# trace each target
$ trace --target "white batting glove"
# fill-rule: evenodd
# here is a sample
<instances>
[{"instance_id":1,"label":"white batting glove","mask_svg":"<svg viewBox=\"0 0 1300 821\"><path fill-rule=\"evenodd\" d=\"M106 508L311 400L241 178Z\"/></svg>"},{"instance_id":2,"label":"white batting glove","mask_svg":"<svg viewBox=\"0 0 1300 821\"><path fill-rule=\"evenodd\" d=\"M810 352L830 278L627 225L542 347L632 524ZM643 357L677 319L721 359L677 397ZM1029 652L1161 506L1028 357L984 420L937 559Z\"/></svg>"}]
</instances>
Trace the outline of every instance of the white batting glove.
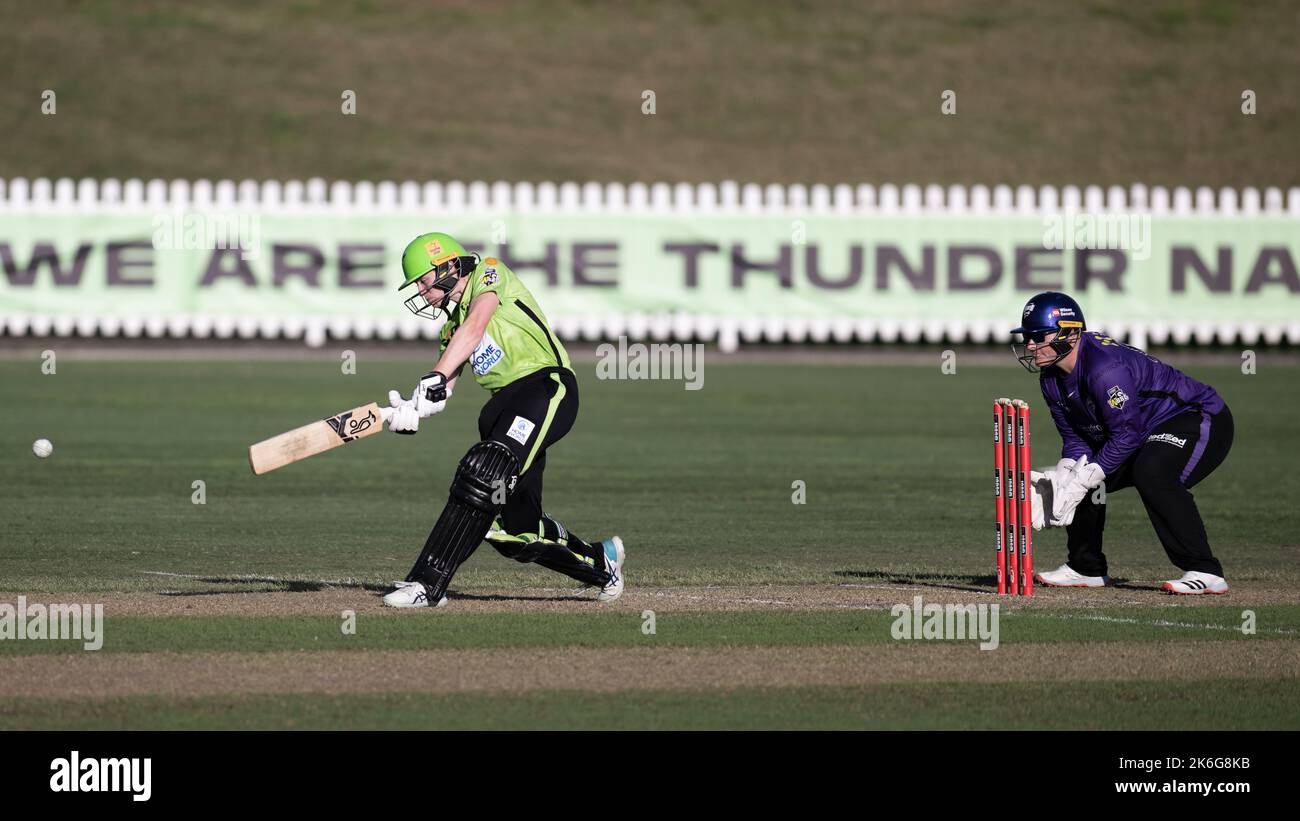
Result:
<instances>
[{"instance_id":1,"label":"white batting glove","mask_svg":"<svg viewBox=\"0 0 1300 821\"><path fill-rule=\"evenodd\" d=\"M393 407L383 409L389 423L389 430L396 434L413 434L420 429L420 413L416 411L415 406L403 400L397 391L389 391L389 400Z\"/></svg>"},{"instance_id":2,"label":"white batting glove","mask_svg":"<svg viewBox=\"0 0 1300 821\"><path fill-rule=\"evenodd\" d=\"M451 393L445 376L435 371L427 374L420 380L413 392L411 401L419 414L420 418L426 418L443 410Z\"/></svg>"},{"instance_id":3,"label":"white batting glove","mask_svg":"<svg viewBox=\"0 0 1300 821\"><path fill-rule=\"evenodd\" d=\"M1104 471L1096 464L1089 461L1086 455L1080 458L1068 476L1058 476L1055 485L1057 492L1053 501L1052 518L1057 526L1066 526L1072 523L1075 511L1078 505L1089 492L1101 485L1105 477Z\"/></svg>"}]
</instances>

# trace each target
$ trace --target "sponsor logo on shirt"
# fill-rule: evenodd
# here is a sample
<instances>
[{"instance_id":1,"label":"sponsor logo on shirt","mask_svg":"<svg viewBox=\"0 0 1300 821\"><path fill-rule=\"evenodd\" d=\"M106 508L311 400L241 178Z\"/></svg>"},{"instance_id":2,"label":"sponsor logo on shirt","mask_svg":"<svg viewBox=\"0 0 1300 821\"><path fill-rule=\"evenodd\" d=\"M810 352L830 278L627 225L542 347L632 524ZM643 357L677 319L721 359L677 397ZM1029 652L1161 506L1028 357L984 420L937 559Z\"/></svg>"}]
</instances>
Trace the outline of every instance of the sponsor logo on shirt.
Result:
<instances>
[{"instance_id":1,"label":"sponsor logo on shirt","mask_svg":"<svg viewBox=\"0 0 1300 821\"><path fill-rule=\"evenodd\" d=\"M535 426L534 423L520 416L516 416L507 432L508 436L514 439L522 444L526 444L529 437Z\"/></svg>"},{"instance_id":2,"label":"sponsor logo on shirt","mask_svg":"<svg viewBox=\"0 0 1300 821\"><path fill-rule=\"evenodd\" d=\"M1146 442L1155 442L1169 444L1173 445L1179 448L1183 448L1187 442L1187 438L1180 438L1168 433L1152 434L1147 438Z\"/></svg>"},{"instance_id":3,"label":"sponsor logo on shirt","mask_svg":"<svg viewBox=\"0 0 1300 821\"><path fill-rule=\"evenodd\" d=\"M1126 393L1117 385L1108 389L1108 405L1114 409L1122 409L1129 399Z\"/></svg>"},{"instance_id":4,"label":"sponsor logo on shirt","mask_svg":"<svg viewBox=\"0 0 1300 821\"><path fill-rule=\"evenodd\" d=\"M478 377L486 374L504 358L504 352L489 334L485 333L472 355L470 361L474 372Z\"/></svg>"}]
</instances>

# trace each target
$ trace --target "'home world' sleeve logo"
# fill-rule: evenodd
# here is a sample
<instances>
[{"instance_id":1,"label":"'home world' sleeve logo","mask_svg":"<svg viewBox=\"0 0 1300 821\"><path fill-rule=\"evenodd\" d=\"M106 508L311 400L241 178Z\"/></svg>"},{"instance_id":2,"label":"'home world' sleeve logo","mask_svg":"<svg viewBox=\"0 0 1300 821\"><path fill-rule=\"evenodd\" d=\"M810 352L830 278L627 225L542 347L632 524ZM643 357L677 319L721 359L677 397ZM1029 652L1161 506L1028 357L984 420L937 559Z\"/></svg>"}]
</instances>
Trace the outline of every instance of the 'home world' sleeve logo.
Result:
<instances>
[{"instance_id":1,"label":"'home world' sleeve logo","mask_svg":"<svg viewBox=\"0 0 1300 821\"><path fill-rule=\"evenodd\" d=\"M485 375L503 359L504 351L489 334L485 333L471 357L471 362L474 373L479 376Z\"/></svg>"}]
</instances>

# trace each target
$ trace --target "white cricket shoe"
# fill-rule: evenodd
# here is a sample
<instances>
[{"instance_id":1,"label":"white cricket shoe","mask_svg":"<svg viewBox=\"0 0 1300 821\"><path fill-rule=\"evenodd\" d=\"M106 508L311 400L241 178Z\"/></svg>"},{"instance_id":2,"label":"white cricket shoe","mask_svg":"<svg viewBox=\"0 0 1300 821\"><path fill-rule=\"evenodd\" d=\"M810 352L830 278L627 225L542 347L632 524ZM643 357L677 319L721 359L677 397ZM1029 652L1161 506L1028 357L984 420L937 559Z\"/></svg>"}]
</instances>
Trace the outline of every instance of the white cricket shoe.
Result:
<instances>
[{"instance_id":1,"label":"white cricket shoe","mask_svg":"<svg viewBox=\"0 0 1300 821\"><path fill-rule=\"evenodd\" d=\"M398 608L413 608L430 606L425 585L417 581L399 581L394 583L395 589L384 596L383 603L388 606ZM434 607L443 607L448 603L445 594Z\"/></svg>"},{"instance_id":2,"label":"white cricket shoe","mask_svg":"<svg viewBox=\"0 0 1300 821\"><path fill-rule=\"evenodd\" d=\"M597 596L597 602L610 602L616 600L622 595L624 588L624 579L621 571L625 558L625 550L623 542L619 536L615 536L602 542L606 559L606 566L611 574L611 579L600 591Z\"/></svg>"},{"instance_id":3,"label":"white cricket shoe","mask_svg":"<svg viewBox=\"0 0 1300 821\"><path fill-rule=\"evenodd\" d=\"M1035 578L1041 584L1052 587L1104 587L1110 583L1110 578L1106 576L1086 576L1074 571L1068 564L1064 564L1055 570L1038 573Z\"/></svg>"},{"instance_id":4,"label":"white cricket shoe","mask_svg":"<svg viewBox=\"0 0 1300 821\"><path fill-rule=\"evenodd\" d=\"M1224 578L1206 573L1194 571L1188 571L1180 579L1167 581L1163 585L1163 589L1172 594L1182 595L1221 594L1229 592L1229 587Z\"/></svg>"}]
</instances>

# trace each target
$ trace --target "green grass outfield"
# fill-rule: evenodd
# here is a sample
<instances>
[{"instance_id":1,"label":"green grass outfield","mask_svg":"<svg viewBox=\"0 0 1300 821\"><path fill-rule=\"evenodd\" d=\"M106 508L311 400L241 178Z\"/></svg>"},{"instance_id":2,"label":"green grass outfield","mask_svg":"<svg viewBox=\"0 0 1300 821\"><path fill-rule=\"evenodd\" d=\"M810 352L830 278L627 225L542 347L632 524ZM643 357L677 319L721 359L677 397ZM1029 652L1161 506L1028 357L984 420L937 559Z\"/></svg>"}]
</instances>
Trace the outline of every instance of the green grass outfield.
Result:
<instances>
[{"instance_id":1,"label":"green grass outfield","mask_svg":"<svg viewBox=\"0 0 1300 821\"><path fill-rule=\"evenodd\" d=\"M178 573L230 578L246 575L384 583L407 570L444 500L454 466L476 437L475 418L487 394L470 386L413 437L371 437L258 478L250 474L245 450L252 442L413 385L421 365L361 360L354 376L329 359L294 362L80 362L64 356L55 375L43 375L35 359L0 362L0 521L0 576L10 590L138 590L176 587L177 580L148 573ZM1004 394L1035 398L1036 382L1009 358L1003 367L962 366L945 376L935 361L875 367L707 364L703 390L686 392L679 382L597 381L592 366L580 367L581 409L576 429L549 453L546 508L584 538L623 534L642 585L828 583L916 574L959 580L991 576L991 398ZM1300 489L1293 465L1300 370L1265 357L1253 376L1229 367L1188 368L1218 387L1234 411L1238 434L1229 460L1196 492L1212 541L1234 580L1297 579L1297 516L1287 503ZM1159 581L1171 572L1133 490L1112 494L1106 547L1116 577ZM464 569L460 584L553 585L556 578L483 550ZM1034 463L1054 463L1060 442L1039 399L1033 403ZM1063 559L1063 532L1036 540L1039 567ZM30 444L41 436L53 440L55 454L43 462L32 457ZM192 504L195 481L206 483L206 505ZM806 504L792 504L794 482L806 483Z\"/></svg>"},{"instance_id":2,"label":"green grass outfield","mask_svg":"<svg viewBox=\"0 0 1300 821\"><path fill-rule=\"evenodd\" d=\"M65 701L0 699L0 729L271 729L316 730L342 729L431 730L716 730L720 729L857 730L1045 729L1102 730L1120 727L1137 730L1300 729L1300 701L1294 681L1225 680L1206 681L1096 683L1068 690L1059 684L1031 683L1017 686L944 682L888 686L745 688L728 691L637 691L613 694L570 690L527 693L453 694L407 693L341 696L289 694L188 699L146 697L70 704Z\"/></svg>"},{"instance_id":3,"label":"green grass outfield","mask_svg":"<svg viewBox=\"0 0 1300 821\"><path fill-rule=\"evenodd\" d=\"M318 652L341 651L349 658L415 653L666 653L665 659L818 651L837 665L871 653L893 677L827 684L769 682L759 673L730 685L643 686L614 692L570 686L438 692L438 671L383 692L314 691L246 692L187 694L182 685L152 693L86 698L18 689L0 694L0 727L549 728L1295 728L1300 699L1292 658L1300 636L1296 517L1284 501L1296 496L1293 411L1300 394L1300 368L1264 356L1253 376L1233 367L1188 365L1187 371L1217 386L1233 408L1238 435L1230 459L1196 493L1234 592L1206 602L1160 596L1154 585L1173 575L1132 490L1110 495L1107 551L1120 587L1114 605L1071 601L1045 590L1032 602L1003 602L1000 651L954 655L927 642L892 642L888 606L662 611L649 637L637 608L546 611L521 598L509 612L483 612L482 589L546 598L569 582L480 549L452 585L472 606L418 614L375 613L376 590L406 572L444 498L452 469L474 437L474 418L486 394L469 387L413 438L379 435L258 478L245 463L248 443L409 386L423 369L417 362L360 358L356 375L344 375L330 356L292 361L84 361L69 353L45 376L38 358L0 361L0 588L33 601L94 601L96 593L194 602L198 614L210 594L329 591L360 604L357 635L344 636L332 614L232 613L173 616L108 614L103 650L88 655L69 642L0 641L0 679L17 679L44 663L79 671L193 663L256 665L257 656L308 664ZM679 382L598 381L590 364L578 367L583 404L577 429L550 452L546 507L583 536L623 535L629 545L629 591L672 587L706 601L720 586L817 590L872 586L905 605L919 588L932 601L977 595L991 586L990 399L1001 394L1034 398L1035 382L1009 358L1004 366L964 364L945 376L937 353L889 365L734 364L706 357L704 390L686 392ZM1035 399L1035 463L1053 462L1059 442ZM1037 565L1053 567L1063 558L1063 533L1036 539ZM1010 663L1030 663L1023 674L995 684L982 677ZM54 441L54 456L37 461L29 445L40 436ZM1240 632L1245 609L1258 619L1254 636ZM791 503L796 480L807 483L806 505ZM192 504L195 480L206 483L206 505ZM1071 656L1080 658L1079 683L1069 681Z\"/></svg>"},{"instance_id":4,"label":"green grass outfield","mask_svg":"<svg viewBox=\"0 0 1300 821\"><path fill-rule=\"evenodd\" d=\"M894 616L886 610L839 609L720 612L679 612L657 616L654 635L642 634L640 613L599 611L581 614L529 613L439 613L437 618L411 618L404 615L361 616L356 634L343 634L339 618L324 616L201 616L185 617L111 616L105 619L105 641L100 653L199 652L255 651L259 652L413 650L441 648L664 647L772 647L889 644ZM1213 638L1217 641L1300 641L1300 605L1252 606L1261 627L1255 635L1243 635L1238 611L1228 608L1172 616L1166 608L1092 608L1085 610L1018 611L1001 614L1000 642L1159 642ZM81 654L79 642L0 641L0 658L38 654Z\"/></svg>"}]
</instances>

